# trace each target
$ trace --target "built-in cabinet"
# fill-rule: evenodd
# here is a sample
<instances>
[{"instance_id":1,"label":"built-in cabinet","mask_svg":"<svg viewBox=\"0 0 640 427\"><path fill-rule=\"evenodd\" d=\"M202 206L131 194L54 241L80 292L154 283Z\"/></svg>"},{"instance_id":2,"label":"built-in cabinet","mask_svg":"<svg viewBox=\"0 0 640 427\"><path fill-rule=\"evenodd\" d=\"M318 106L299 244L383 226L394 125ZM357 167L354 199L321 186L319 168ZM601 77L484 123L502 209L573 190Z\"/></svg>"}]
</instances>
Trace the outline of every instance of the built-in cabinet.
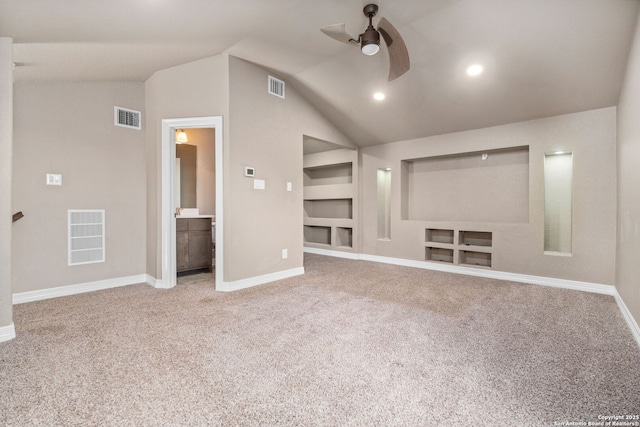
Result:
<instances>
[{"instance_id":1,"label":"built-in cabinet","mask_svg":"<svg viewBox=\"0 0 640 427\"><path fill-rule=\"evenodd\" d=\"M492 264L493 232L484 231L478 231L458 229L445 229L427 228L425 231L425 261L434 261L465 266L491 268Z\"/></svg>"},{"instance_id":2,"label":"built-in cabinet","mask_svg":"<svg viewBox=\"0 0 640 427\"><path fill-rule=\"evenodd\" d=\"M305 247L345 251L354 251L354 232L356 225L354 214L357 205L356 188L357 175L355 168L357 161L357 151L348 149L338 149L325 152L304 155L304 243Z\"/></svg>"},{"instance_id":3,"label":"built-in cabinet","mask_svg":"<svg viewBox=\"0 0 640 427\"><path fill-rule=\"evenodd\" d=\"M182 272L202 269L211 270L212 266L212 227L211 218L178 218L176 221L176 267L178 273Z\"/></svg>"}]
</instances>

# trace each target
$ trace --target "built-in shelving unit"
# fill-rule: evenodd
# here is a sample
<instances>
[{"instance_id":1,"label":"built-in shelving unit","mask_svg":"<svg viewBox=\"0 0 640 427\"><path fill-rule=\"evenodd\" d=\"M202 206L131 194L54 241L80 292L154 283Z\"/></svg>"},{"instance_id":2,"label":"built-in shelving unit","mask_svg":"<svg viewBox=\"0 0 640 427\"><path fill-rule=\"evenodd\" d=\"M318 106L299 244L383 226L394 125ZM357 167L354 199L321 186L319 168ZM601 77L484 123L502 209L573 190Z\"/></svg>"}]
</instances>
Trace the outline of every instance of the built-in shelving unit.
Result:
<instances>
[{"instance_id":1,"label":"built-in shelving unit","mask_svg":"<svg viewBox=\"0 0 640 427\"><path fill-rule=\"evenodd\" d=\"M320 226L304 225L304 236L305 242L320 245L331 246L331 227L325 226Z\"/></svg>"},{"instance_id":2,"label":"built-in shelving unit","mask_svg":"<svg viewBox=\"0 0 640 427\"><path fill-rule=\"evenodd\" d=\"M492 268L492 261L493 232L482 231L427 228L425 231L425 260L476 267Z\"/></svg>"},{"instance_id":3,"label":"built-in shelving unit","mask_svg":"<svg viewBox=\"0 0 640 427\"><path fill-rule=\"evenodd\" d=\"M310 248L326 249L341 251L355 251L354 245L356 232L356 224L354 214L357 205L356 188L357 175L354 170L354 166L357 162L357 151L334 146L334 149L304 155L303 177L304 187L303 193L304 203L304 246Z\"/></svg>"}]
</instances>

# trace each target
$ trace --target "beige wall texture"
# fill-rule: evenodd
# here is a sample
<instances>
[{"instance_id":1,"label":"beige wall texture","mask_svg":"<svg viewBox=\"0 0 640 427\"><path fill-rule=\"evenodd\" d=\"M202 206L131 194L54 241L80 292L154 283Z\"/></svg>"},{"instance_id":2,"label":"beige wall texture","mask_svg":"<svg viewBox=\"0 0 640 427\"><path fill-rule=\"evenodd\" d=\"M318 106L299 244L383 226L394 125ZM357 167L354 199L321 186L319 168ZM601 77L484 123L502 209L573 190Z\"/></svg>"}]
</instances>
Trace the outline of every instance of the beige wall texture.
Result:
<instances>
[{"instance_id":1,"label":"beige wall texture","mask_svg":"<svg viewBox=\"0 0 640 427\"><path fill-rule=\"evenodd\" d=\"M11 221L12 207L11 201L12 187L13 105L12 50L12 38L0 37L0 328L7 327L13 324L12 315L12 251L11 247L12 237L12 225Z\"/></svg>"},{"instance_id":2,"label":"beige wall texture","mask_svg":"<svg viewBox=\"0 0 640 427\"><path fill-rule=\"evenodd\" d=\"M228 55L219 55L157 72L145 82L145 97L147 129L146 133L145 154L147 165L146 180L147 192L146 196L147 210L147 256L146 273L157 279L162 279L161 214L161 128L163 119L169 119L214 116L223 116L224 140L228 139L228 118L229 92Z\"/></svg>"},{"instance_id":3,"label":"beige wall texture","mask_svg":"<svg viewBox=\"0 0 640 427\"><path fill-rule=\"evenodd\" d=\"M282 99L267 92L268 71L238 58L230 57L229 69L230 77L230 138L225 143L225 218L224 222L225 280L233 281L286 270L303 266L303 139L304 135L350 147L355 146L323 116L288 84L285 90L286 99ZM266 190L253 190L253 179L244 176L244 166L255 167L257 179L266 180ZM282 259L282 249L288 249L288 259ZM291 182L293 191L286 191L286 182Z\"/></svg>"},{"instance_id":4,"label":"beige wall texture","mask_svg":"<svg viewBox=\"0 0 640 427\"><path fill-rule=\"evenodd\" d=\"M639 261L640 249L640 97L640 19L639 19L633 44L630 53L626 76L618 106L618 120L617 135L618 139L617 152L618 166L617 171L618 185L617 189L618 201L617 212L618 224L616 254L616 285L620 295L637 322L640 323L640 265Z\"/></svg>"},{"instance_id":5,"label":"beige wall texture","mask_svg":"<svg viewBox=\"0 0 640 427\"><path fill-rule=\"evenodd\" d=\"M493 232L492 265L493 270L613 285L615 276L616 184L616 109L612 107L597 110L508 125L399 142L361 149L361 252L366 254L425 261L425 232L427 228ZM512 222L487 220L485 197L494 201L493 208L500 218L499 212L513 210L510 199L497 197L491 184L483 188L476 187L474 195L466 191L456 192L454 169L442 174L432 174L430 178L441 181L431 182L429 186L453 189L453 194L446 195L449 210L455 209L457 195L465 196L458 204L466 210L457 216L465 220L452 221L439 217L431 219L402 220L402 191L406 191L407 182L402 183L403 160L424 158L474 152L480 162L481 152L522 146L529 146L529 176L522 176L520 166L503 179L528 180L528 217L520 212ZM558 150L573 151L573 252L571 257L544 255L544 155ZM389 241L377 239L377 169L387 167L392 168L391 209L391 237ZM473 203L483 207L483 220L474 220ZM490 154L485 164L501 158ZM462 176L471 176L468 170L459 169ZM470 182L468 186L473 187L477 184Z\"/></svg>"},{"instance_id":6,"label":"beige wall texture","mask_svg":"<svg viewBox=\"0 0 640 427\"><path fill-rule=\"evenodd\" d=\"M13 209L24 213L25 217L13 225L13 292L16 293L144 274L146 248L146 233L144 131L114 126L114 106L142 111L144 107L144 85L140 83L16 83L14 87L14 136ZM74 266L67 266L67 213L68 209L106 209L106 262ZM45 186L46 173L62 174L62 186Z\"/></svg>"},{"instance_id":7,"label":"beige wall texture","mask_svg":"<svg viewBox=\"0 0 640 427\"><path fill-rule=\"evenodd\" d=\"M197 204L200 214L207 215L215 215L215 184L216 180L215 171L215 133L214 129L201 128L203 129L186 129L189 140L189 144L197 146L196 177L196 192Z\"/></svg>"},{"instance_id":8,"label":"beige wall texture","mask_svg":"<svg viewBox=\"0 0 640 427\"><path fill-rule=\"evenodd\" d=\"M267 71L251 63L226 55L213 57L157 72L145 84L148 131L146 138L148 223L147 228L147 273L156 278L161 278L161 190L160 186L161 166L161 121L165 119L211 116L223 116L223 121L224 251L224 280L229 282L290 269L302 266L302 141L305 134L353 147L351 142L288 85L284 100L267 93ZM256 178L266 180L266 190L253 190L253 180L244 176L244 166L256 167ZM293 182L293 192L286 192L286 181ZM282 249L288 249L289 259L282 260Z\"/></svg>"}]
</instances>

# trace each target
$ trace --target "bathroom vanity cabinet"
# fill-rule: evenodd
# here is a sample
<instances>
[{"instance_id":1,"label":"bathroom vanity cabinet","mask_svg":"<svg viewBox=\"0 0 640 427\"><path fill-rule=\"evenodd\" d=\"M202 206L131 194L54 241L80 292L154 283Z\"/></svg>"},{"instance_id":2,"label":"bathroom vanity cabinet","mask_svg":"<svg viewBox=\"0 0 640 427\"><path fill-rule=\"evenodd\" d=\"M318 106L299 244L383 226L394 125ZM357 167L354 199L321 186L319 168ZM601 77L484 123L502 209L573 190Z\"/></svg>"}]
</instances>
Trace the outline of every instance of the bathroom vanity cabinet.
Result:
<instances>
[{"instance_id":1,"label":"bathroom vanity cabinet","mask_svg":"<svg viewBox=\"0 0 640 427\"><path fill-rule=\"evenodd\" d=\"M187 271L203 269L211 271L212 265L212 226L210 217L199 217L197 218L177 218L176 223L176 265L178 273Z\"/></svg>"}]
</instances>

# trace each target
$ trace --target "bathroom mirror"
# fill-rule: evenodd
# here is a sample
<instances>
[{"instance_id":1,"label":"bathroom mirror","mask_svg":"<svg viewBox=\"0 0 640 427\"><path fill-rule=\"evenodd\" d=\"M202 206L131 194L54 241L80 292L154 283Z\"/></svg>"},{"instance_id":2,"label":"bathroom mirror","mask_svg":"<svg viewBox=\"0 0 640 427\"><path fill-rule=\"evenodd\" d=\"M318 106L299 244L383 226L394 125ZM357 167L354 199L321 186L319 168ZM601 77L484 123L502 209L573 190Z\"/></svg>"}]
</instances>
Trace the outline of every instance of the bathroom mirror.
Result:
<instances>
[{"instance_id":1,"label":"bathroom mirror","mask_svg":"<svg viewBox=\"0 0 640 427\"><path fill-rule=\"evenodd\" d=\"M176 201L177 207L184 208L194 208L198 207L197 202L196 190L197 174L196 168L197 158L197 147L193 145L183 144L178 144L176 147L176 158L179 159L179 175L176 170Z\"/></svg>"}]
</instances>

